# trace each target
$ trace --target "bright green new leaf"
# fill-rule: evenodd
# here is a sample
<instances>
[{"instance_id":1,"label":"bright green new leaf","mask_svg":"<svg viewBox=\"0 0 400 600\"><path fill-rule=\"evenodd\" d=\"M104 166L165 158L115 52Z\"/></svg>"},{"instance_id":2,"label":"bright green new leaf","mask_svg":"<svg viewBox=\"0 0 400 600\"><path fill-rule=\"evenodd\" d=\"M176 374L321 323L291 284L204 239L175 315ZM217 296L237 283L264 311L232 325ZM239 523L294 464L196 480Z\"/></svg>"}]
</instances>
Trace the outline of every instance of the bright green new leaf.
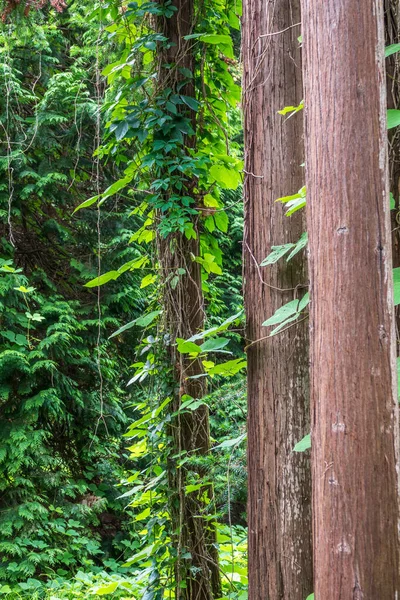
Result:
<instances>
[{"instance_id":1,"label":"bright green new leaf","mask_svg":"<svg viewBox=\"0 0 400 600\"><path fill-rule=\"evenodd\" d=\"M116 280L120 275L121 274L117 271L110 271L106 273L105 273L99 277L97 277L90 281L85 284L85 287L91 288L100 286L112 280Z\"/></svg>"},{"instance_id":2,"label":"bright green new leaf","mask_svg":"<svg viewBox=\"0 0 400 600\"><path fill-rule=\"evenodd\" d=\"M214 215L215 224L219 230L225 233L228 231L228 224L229 222L228 217L225 211L217 211Z\"/></svg>"},{"instance_id":3,"label":"bright green new leaf","mask_svg":"<svg viewBox=\"0 0 400 600\"><path fill-rule=\"evenodd\" d=\"M79 205L74 209L73 214L82 209L90 206L100 199L100 195L96 195L88 199Z\"/></svg>"},{"instance_id":4,"label":"bright green new leaf","mask_svg":"<svg viewBox=\"0 0 400 600\"><path fill-rule=\"evenodd\" d=\"M400 51L400 44L396 43L398 44L393 44L386 47L385 50L385 57L388 57Z\"/></svg>"},{"instance_id":5,"label":"bright green new leaf","mask_svg":"<svg viewBox=\"0 0 400 600\"><path fill-rule=\"evenodd\" d=\"M180 353L185 354L198 354L202 351L201 350L200 346L190 341L185 341L185 340L181 338L177 338L176 340L177 344L177 348Z\"/></svg>"},{"instance_id":6,"label":"bright green new leaf","mask_svg":"<svg viewBox=\"0 0 400 600\"><path fill-rule=\"evenodd\" d=\"M312 594L308 596L306 600L314 600L314 593L312 593Z\"/></svg>"},{"instance_id":7,"label":"bright green new leaf","mask_svg":"<svg viewBox=\"0 0 400 600\"><path fill-rule=\"evenodd\" d=\"M203 34L200 38L201 41L210 44L221 44L228 45L232 46L232 40L231 36L222 34Z\"/></svg>"},{"instance_id":8,"label":"bright green new leaf","mask_svg":"<svg viewBox=\"0 0 400 600\"><path fill-rule=\"evenodd\" d=\"M388 109L387 112L387 128L390 129L396 127L400 124L400 110L392 109Z\"/></svg>"},{"instance_id":9,"label":"bright green new leaf","mask_svg":"<svg viewBox=\"0 0 400 600\"><path fill-rule=\"evenodd\" d=\"M117 587L118 589L119 582L113 582L96 588L95 590L95 594L98 595L105 595L110 594L116 591Z\"/></svg>"},{"instance_id":10,"label":"bright green new leaf","mask_svg":"<svg viewBox=\"0 0 400 600\"><path fill-rule=\"evenodd\" d=\"M397 357L397 374L398 382L397 380L398 388L398 399L400 403L400 357Z\"/></svg>"},{"instance_id":11,"label":"bright green new leaf","mask_svg":"<svg viewBox=\"0 0 400 600\"><path fill-rule=\"evenodd\" d=\"M400 304L400 267L393 269L393 277L394 297L394 305L396 306Z\"/></svg>"},{"instance_id":12,"label":"bright green new leaf","mask_svg":"<svg viewBox=\"0 0 400 600\"><path fill-rule=\"evenodd\" d=\"M141 282L140 287L142 289L154 283L157 279L157 275L153 274L148 274L143 278Z\"/></svg>"},{"instance_id":13,"label":"bright green new leaf","mask_svg":"<svg viewBox=\"0 0 400 600\"><path fill-rule=\"evenodd\" d=\"M304 438L295 445L293 449L294 452L298 452L300 453L305 451L311 448L311 434L307 434Z\"/></svg>"},{"instance_id":14,"label":"bright green new leaf","mask_svg":"<svg viewBox=\"0 0 400 600\"><path fill-rule=\"evenodd\" d=\"M240 174L235 167L229 168L224 165L220 164L216 164L211 167L209 172L214 181L218 183L223 187L227 189L237 189L241 181Z\"/></svg>"},{"instance_id":15,"label":"bright green new leaf","mask_svg":"<svg viewBox=\"0 0 400 600\"><path fill-rule=\"evenodd\" d=\"M247 367L247 360L240 358L232 360L216 365L208 370L207 373L210 375L221 375L227 377L232 376L236 374L241 370Z\"/></svg>"}]
</instances>

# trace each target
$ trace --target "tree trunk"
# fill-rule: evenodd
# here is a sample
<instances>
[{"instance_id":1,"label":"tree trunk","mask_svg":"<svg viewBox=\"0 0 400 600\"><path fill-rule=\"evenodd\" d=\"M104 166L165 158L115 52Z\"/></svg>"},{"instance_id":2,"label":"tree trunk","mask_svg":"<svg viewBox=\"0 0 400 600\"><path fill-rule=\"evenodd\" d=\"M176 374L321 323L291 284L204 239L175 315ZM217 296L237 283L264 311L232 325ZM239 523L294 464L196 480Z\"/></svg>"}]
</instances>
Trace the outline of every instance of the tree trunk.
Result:
<instances>
[{"instance_id":1,"label":"tree trunk","mask_svg":"<svg viewBox=\"0 0 400 600\"><path fill-rule=\"evenodd\" d=\"M382 3L377 0L338 0L334 2L303 0L303 37L305 52L307 198L311 291L311 403L312 425L314 575L316 600L361 599L366 600L397 599L400 592L398 525L399 521L398 481L398 420L392 282L392 270L388 185L385 76L383 51L384 35Z\"/></svg>"},{"instance_id":2,"label":"tree trunk","mask_svg":"<svg viewBox=\"0 0 400 600\"><path fill-rule=\"evenodd\" d=\"M171 495L169 501L173 531L172 538L176 552L175 577L176 584L175 595L177 600L211 600L222 595L216 543L215 521L210 518L210 509L215 510L212 486L208 485L186 494L189 470L203 482L207 475L199 460L194 466L191 462L207 454L210 449L210 440L208 406L202 405L194 411L183 412L172 419L170 431L173 445L169 467L169 480ZM206 378L190 379L203 373L201 359L194 360L176 351L175 338L187 339L204 329L204 302L202 290L201 266L192 259L199 255L199 218L193 217L193 229L196 233L197 239L189 239L180 232L163 237L158 234L157 244L163 290L165 330L170 339L169 356L172 377L171 388L173 400L170 406L172 415L180 412L182 396L188 395L196 399L202 398L206 391ZM194 60L190 44L184 37L193 33L194 7L192 0L173 0L172 5L177 9L170 18L163 19L161 29L170 43L159 54L159 84L162 91L169 88L172 93L195 97L194 79L183 85L182 67L194 74ZM196 118L194 111L185 106L177 114L190 117L193 133L186 135L181 150L184 156L188 148L195 148ZM182 189L172 189L168 192L176 197L192 195L197 180L181 178ZM179 458L189 457L188 462L178 468Z\"/></svg>"},{"instance_id":3,"label":"tree trunk","mask_svg":"<svg viewBox=\"0 0 400 600\"><path fill-rule=\"evenodd\" d=\"M308 328L305 322L298 323L279 335L265 339L269 331L261 324L282 305L306 293L307 276L304 258L299 254L289 262L282 258L277 265L260 268L259 264L270 252L272 246L298 241L304 229L302 214L298 212L289 218L285 216L283 205L274 201L279 197L297 192L304 184L302 128L302 118L298 114L288 119L276 113L283 107L300 103L303 97L299 43L300 6L297 0L247 0L244 4L243 29L245 158L245 188L244 287L247 324L248 364L248 460L249 482L248 518L249 536L249 600L304 600L312 590L311 495L309 452L304 454L293 453L293 446L309 432L308 369Z\"/></svg>"}]
</instances>

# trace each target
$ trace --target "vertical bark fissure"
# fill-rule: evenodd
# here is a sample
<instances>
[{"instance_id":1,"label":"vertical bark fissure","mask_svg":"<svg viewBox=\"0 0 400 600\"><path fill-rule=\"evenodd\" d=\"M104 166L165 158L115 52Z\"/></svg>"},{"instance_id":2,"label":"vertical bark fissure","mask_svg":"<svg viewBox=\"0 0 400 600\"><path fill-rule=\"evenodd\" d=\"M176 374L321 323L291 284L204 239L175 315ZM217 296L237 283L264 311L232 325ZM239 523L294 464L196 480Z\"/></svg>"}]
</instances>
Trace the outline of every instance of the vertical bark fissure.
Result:
<instances>
[{"instance_id":1,"label":"vertical bark fissure","mask_svg":"<svg viewBox=\"0 0 400 600\"><path fill-rule=\"evenodd\" d=\"M311 492L309 455L293 453L293 446L309 432L307 323L301 322L276 337L261 340L269 332L261 324L282 305L306 292L307 276L304 257L299 255L287 263L284 258L278 264L264 268L257 267L275 245L298 241L304 228L302 215L298 213L289 218L285 216L282 205L274 201L279 197L296 192L304 185L302 123L301 115L286 119L276 112L285 106L299 104L303 97L300 48L297 39L299 35L300 9L298 0L248 0L244 3L242 52L244 65L243 96L245 147L245 190L244 287L247 324L248 354L248 459L249 481L248 521L249 531L249 600L303 600L312 591Z\"/></svg>"},{"instance_id":2,"label":"vertical bark fissure","mask_svg":"<svg viewBox=\"0 0 400 600\"><path fill-rule=\"evenodd\" d=\"M390 219L389 215L385 76L383 51L384 35L382 3L377 0L339 0L331 4L314 0L302 0L302 14L305 69L307 220L311 293L310 331L312 434L314 573L316 599L332 600L347 598L368 600L398 598L400 591L399 551L398 442L398 407L397 403Z\"/></svg>"}]
</instances>

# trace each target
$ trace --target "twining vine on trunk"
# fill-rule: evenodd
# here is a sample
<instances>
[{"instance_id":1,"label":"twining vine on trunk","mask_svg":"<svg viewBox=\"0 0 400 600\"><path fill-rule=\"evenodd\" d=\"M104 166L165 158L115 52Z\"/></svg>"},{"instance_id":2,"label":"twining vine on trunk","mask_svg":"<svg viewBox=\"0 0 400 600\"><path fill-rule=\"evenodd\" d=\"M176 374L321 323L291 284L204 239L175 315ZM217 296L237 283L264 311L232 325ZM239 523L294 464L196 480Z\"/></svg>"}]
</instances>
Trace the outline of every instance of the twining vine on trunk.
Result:
<instances>
[{"instance_id":1,"label":"twining vine on trunk","mask_svg":"<svg viewBox=\"0 0 400 600\"><path fill-rule=\"evenodd\" d=\"M163 293L165 330L169 336L173 395L171 406L172 412L179 414L171 423L171 435L174 451L169 461L169 478L171 489L170 508L177 555L175 570L177 599L208 600L221 596L221 587L216 546L215 523L208 518L209 509L213 506L212 485L206 485L188 494L185 489L190 461L197 460L196 471L200 481L207 475L201 467L201 457L209 453L210 441L208 407L204 404L193 411L180 413L182 397L187 395L198 400L205 395L206 387L202 364L199 358L194 359L176 351L175 339L186 339L204 329L204 305L201 276L201 265L193 259L200 255L199 239L200 233L199 214L194 211L192 215L193 233L188 236L180 232L171 233L165 237L157 233L157 249ZM188 82L185 74L194 72L194 59L191 49L191 41L183 39L192 33L194 22L194 7L191 0L177 0L172 4L176 9L171 17L162 19L162 31L168 41L159 52L159 85L162 90L170 89L172 93L184 95L189 98L195 98L195 89L193 77ZM196 113L186 105L178 110L191 126L183 126L184 142L182 148L188 155L195 146ZM195 195L196 179L182 179L182 189L171 189L166 194L174 194L178 197ZM189 466L177 468L176 457L181 458L185 453L190 457ZM165 217L159 212L159 220Z\"/></svg>"}]
</instances>

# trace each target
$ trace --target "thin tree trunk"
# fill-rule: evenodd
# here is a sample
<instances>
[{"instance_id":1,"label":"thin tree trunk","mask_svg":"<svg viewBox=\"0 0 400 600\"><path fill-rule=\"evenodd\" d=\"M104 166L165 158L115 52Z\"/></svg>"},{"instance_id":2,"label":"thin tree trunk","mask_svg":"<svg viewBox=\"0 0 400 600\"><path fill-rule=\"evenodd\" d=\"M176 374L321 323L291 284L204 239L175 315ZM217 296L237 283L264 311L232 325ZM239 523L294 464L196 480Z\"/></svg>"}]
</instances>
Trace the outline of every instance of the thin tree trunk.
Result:
<instances>
[{"instance_id":1,"label":"thin tree trunk","mask_svg":"<svg viewBox=\"0 0 400 600\"><path fill-rule=\"evenodd\" d=\"M384 35L382 3L377 0L337 0L333 2L303 0L303 40L305 51L307 202L311 289L311 393L312 428L314 569L316 600L379 600L398 599L400 592L399 556L398 441L398 422L392 282L392 267L388 188L385 76L383 55Z\"/></svg>"},{"instance_id":2,"label":"thin tree trunk","mask_svg":"<svg viewBox=\"0 0 400 600\"><path fill-rule=\"evenodd\" d=\"M304 600L312 590L311 506L310 453L302 454L293 453L293 446L309 432L308 369L308 328L304 321L280 334L267 340L268 330L261 324L282 305L306 293L307 276L304 259L300 254L288 263L283 259L276 265L260 268L259 264L270 252L272 246L298 241L304 229L303 218L299 212L288 218L281 204L275 202L276 198L296 192L304 185L302 119L299 114L287 120L276 112L284 107L300 103L303 98L299 42L300 0L246 0L244 4L243 29L245 160L245 188L244 287L247 324L248 364L248 460L249 482L248 518L249 538L249 600Z\"/></svg>"},{"instance_id":3,"label":"thin tree trunk","mask_svg":"<svg viewBox=\"0 0 400 600\"><path fill-rule=\"evenodd\" d=\"M175 578L176 582L175 594L177 600L211 600L222 595L217 551L215 522L210 517L210 509L214 509L213 487L208 485L189 493L185 492L188 470L194 472L204 481L206 474L202 466L190 466L192 461L207 454L210 449L210 440L208 406L203 405L194 411L185 412L172 419L170 432L173 443L173 450L169 466L170 499L169 504L172 518L173 542L176 552ZM175 338L187 339L204 329L204 305L200 264L192 259L200 254L198 218L193 217L193 229L197 234L197 239L189 239L182 233L171 234L164 238L158 235L157 246L163 287L165 328L170 340L169 356L171 367L173 400L170 406L172 414L179 413L183 396L188 395L196 399L202 398L206 391L206 378L190 379L203 373L202 363L176 351ZM182 67L194 74L194 58L188 41L183 38L193 32L194 9L193 0L173 0L172 5L177 9L170 18L162 19L161 28L170 43L159 55L159 85L162 90L170 89L172 93L195 97L196 90L192 79L182 87ZM190 116L193 132L185 136L182 152L195 147L196 114L185 106L182 111ZM176 197L192 195L196 180L182 181L183 188L170 190ZM178 468L178 459L186 455L191 460Z\"/></svg>"}]
</instances>

